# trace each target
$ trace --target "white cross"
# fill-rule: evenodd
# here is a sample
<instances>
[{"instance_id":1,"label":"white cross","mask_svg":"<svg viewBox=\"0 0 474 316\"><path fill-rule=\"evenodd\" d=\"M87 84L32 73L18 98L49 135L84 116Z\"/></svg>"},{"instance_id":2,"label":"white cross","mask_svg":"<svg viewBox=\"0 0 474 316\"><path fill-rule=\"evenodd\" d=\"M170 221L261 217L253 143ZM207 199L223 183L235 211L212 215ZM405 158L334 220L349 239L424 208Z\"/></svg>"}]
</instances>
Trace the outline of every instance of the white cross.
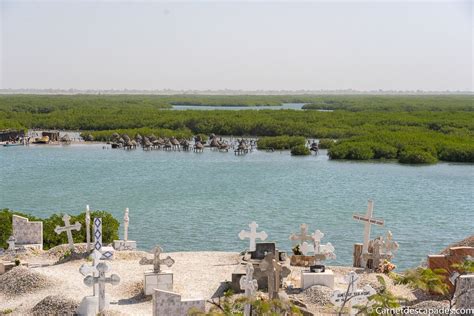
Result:
<instances>
[{"instance_id":1,"label":"white cross","mask_svg":"<svg viewBox=\"0 0 474 316\"><path fill-rule=\"evenodd\" d=\"M258 285L257 280L253 278L254 269L252 264L248 263L246 267L246 275L241 277L240 282L240 288L245 291L245 296L249 299L253 298L255 295L257 288L258 290ZM251 305L249 302L245 304L244 312L244 316L251 316Z\"/></svg>"},{"instance_id":2,"label":"white cross","mask_svg":"<svg viewBox=\"0 0 474 316\"><path fill-rule=\"evenodd\" d=\"M90 212L89 205L86 205L85 226L86 224L86 234L87 252L91 251L90 250L91 239L90 232L90 220L91 220L90 216Z\"/></svg>"},{"instance_id":3,"label":"white cross","mask_svg":"<svg viewBox=\"0 0 474 316\"><path fill-rule=\"evenodd\" d=\"M109 277L105 277L105 273L109 271L109 266L104 262L102 262L97 265L98 275L97 277L91 276L87 276L84 280L84 284L90 287L98 284L99 292L98 304L99 306L98 311L100 315L105 309L105 284L108 283L112 285L116 285L120 283L120 278L117 274L113 274Z\"/></svg>"},{"instance_id":4,"label":"white cross","mask_svg":"<svg viewBox=\"0 0 474 316\"><path fill-rule=\"evenodd\" d=\"M8 245L9 245L7 250L10 251L14 251L16 250L15 247L16 238L12 235L12 237L11 235L7 241Z\"/></svg>"},{"instance_id":5,"label":"white cross","mask_svg":"<svg viewBox=\"0 0 474 316\"><path fill-rule=\"evenodd\" d=\"M127 241L128 239L128 235L129 217L129 208L127 208L125 209L124 222L124 241Z\"/></svg>"},{"instance_id":6,"label":"white cross","mask_svg":"<svg viewBox=\"0 0 474 316\"><path fill-rule=\"evenodd\" d=\"M57 226L54 230L57 234L61 234L62 232L66 232L67 234L68 241L69 245L69 247L73 252L74 250L74 243L72 234L72 230L80 231L81 225L78 221L73 225L70 224L70 218L72 218L68 215L66 213L63 217L63 222L64 220L65 226L63 227Z\"/></svg>"},{"instance_id":7,"label":"white cross","mask_svg":"<svg viewBox=\"0 0 474 316\"><path fill-rule=\"evenodd\" d=\"M395 252L398 250L399 246L399 244L395 241L393 241L393 236L390 230L387 233L386 239L384 242L385 254L391 256L393 255L392 251Z\"/></svg>"},{"instance_id":8,"label":"white cross","mask_svg":"<svg viewBox=\"0 0 474 316\"><path fill-rule=\"evenodd\" d=\"M255 251L256 249L256 240L257 238L262 240L263 242L269 236L263 231L257 233L258 224L254 221L247 225L250 227L250 231L248 231L242 230L238 235L241 240L246 239L244 238L249 238L250 242L249 247L249 251Z\"/></svg>"},{"instance_id":9,"label":"white cross","mask_svg":"<svg viewBox=\"0 0 474 316\"><path fill-rule=\"evenodd\" d=\"M160 266L161 264L165 264L166 266L170 267L176 262L169 256L168 256L164 259L160 259L160 255L163 249L159 246L157 246L151 250L154 254L154 258L153 259L149 259L145 257L142 258L139 262L140 265L146 265L153 264L155 273L159 273L161 270Z\"/></svg>"},{"instance_id":10,"label":"white cross","mask_svg":"<svg viewBox=\"0 0 474 316\"><path fill-rule=\"evenodd\" d=\"M305 241L305 242L302 243L300 249L301 253L305 256L307 256L310 252L314 252L315 250L314 246L310 244Z\"/></svg>"},{"instance_id":11,"label":"white cross","mask_svg":"<svg viewBox=\"0 0 474 316\"><path fill-rule=\"evenodd\" d=\"M335 250L334 246L330 243L328 242L327 244L319 246L319 253L324 255L325 257L325 259L336 259L336 256L334 252Z\"/></svg>"},{"instance_id":12,"label":"white cross","mask_svg":"<svg viewBox=\"0 0 474 316\"><path fill-rule=\"evenodd\" d=\"M97 266L100 262L100 259L103 255L97 250L95 248L89 258L93 259L92 260L92 265L84 264L80 266L79 272L84 276L91 275L97 278L98 274ZM94 296L96 296L98 291L98 285L96 284L93 289Z\"/></svg>"},{"instance_id":13,"label":"white cross","mask_svg":"<svg viewBox=\"0 0 474 316\"><path fill-rule=\"evenodd\" d=\"M301 244L305 242L305 241L309 241L311 240L311 236L308 233L308 228L307 224L304 223L300 225L300 234L294 234L290 235L289 239L293 241L301 241L297 243L300 244Z\"/></svg>"},{"instance_id":14,"label":"white cross","mask_svg":"<svg viewBox=\"0 0 474 316\"><path fill-rule=\"evenodd\" d=\"M365 215L355 214L353 215L353 219L360 221L365 222L364 227L364 240L362 252L363 258L368 254L368 246L370 238L371 225L373 224L376 225L381 226L385 225L383 219L377 219L372 217L373 213L373 201L369 199L368 204L367 212ZM362 267L366 267L366 259L362 259L361 262Z\"/></svg>"}]
</instances>

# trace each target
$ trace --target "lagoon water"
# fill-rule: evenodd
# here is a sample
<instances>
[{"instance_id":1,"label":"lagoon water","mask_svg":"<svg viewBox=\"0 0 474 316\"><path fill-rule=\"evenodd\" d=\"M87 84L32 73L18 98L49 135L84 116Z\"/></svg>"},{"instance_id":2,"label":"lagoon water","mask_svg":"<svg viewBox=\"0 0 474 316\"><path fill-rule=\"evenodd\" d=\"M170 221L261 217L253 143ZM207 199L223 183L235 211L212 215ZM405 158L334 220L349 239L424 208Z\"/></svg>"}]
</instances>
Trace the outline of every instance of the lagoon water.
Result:
<instances>
[{"instance_id":1,"label":"lagoon water","mask_svg":"<svg viewBox=\"0 0 474 316\"><path fill-rule=\"evenodd\" d=\"M394 163L370 163L330 161L323 150L319 156L293 157L287 151L270 153L257 151L245 156L236 156L232 153L211 152L207 148L204 153L183 152L103 150L101 145L0 147L0 206L40 216L61 212L73 214L82 212L88 203L92 208L110 211L121 220L125 208L129 206L131 219L129 238L137 241L139 248L148 250L157 242L167 251L184 251L207 250L242 251L249 243L239 240L236 234L254 220L269 234L268 240L276 241L279 248L289 251L292 246L288 238L291 232L297 232L301 223L307 223L311 230L319 229L325 233L323 241L335 244L337 259L328 263L351 265L352 244L362 241L363 225L351 219L354 212L365 213L369 197L375 200L375 216L385 219L386 227L373 229L372 238L390 229L401 246L394 262L402 269L419 264L427 254L438 252L449 244L474 233L473 206L474 165L442 163L430 166L407 166Z\"/></svg>"}]
</instances>

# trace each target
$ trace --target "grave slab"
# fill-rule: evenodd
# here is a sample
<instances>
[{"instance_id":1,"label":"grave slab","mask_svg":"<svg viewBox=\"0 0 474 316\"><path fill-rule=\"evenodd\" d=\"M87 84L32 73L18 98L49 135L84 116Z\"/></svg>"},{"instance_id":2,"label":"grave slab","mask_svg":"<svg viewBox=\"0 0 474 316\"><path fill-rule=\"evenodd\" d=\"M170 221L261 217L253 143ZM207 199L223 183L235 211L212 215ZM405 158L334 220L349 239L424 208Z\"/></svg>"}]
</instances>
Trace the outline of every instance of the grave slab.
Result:
<instances>
[{"instance_id":1,"label":"grave slab","mask_svg":"<svg viewBox=\"0 0 474 316\"><path fill-rule=\"evenodd\" d=\"M335 276L332 270L327 270L324 272L318 272L318 273L307 271L302 271L301 274L301 287L302 289L306 289L312 286L317 285L325 286L334 289L335 277Z\"/></svg>"},{"instance_id":2,"label":"grave slab","mask_svg":"<svg viewBox=\"0 0 474 316\"><path fill-rule=\"evenodd\" d=\"M153 295L152 305L153 311L153 316L166 316L170 315L177 316L186 316L191 309L198 310L204 312L205 310L205 300L201 299L193 300L183 300L179 294L172 292L155 289Z\"/></svg>"},{"instance_id":3,"label":"grave slab","mask_svg":"<svg viewBox=\"0 0 474 316\"><path fill-rule=\"evenodd\" d=\"M151 270L144 273L144 287L145 295L152 295L155 289L158 289L168 291L173 291L173 274L171 271L155 272Z\"/></svg>"},{"instance_id":4,"label":"grave slab","mask_svg":"<svg viewBox=\"0 0 474 316\"><path fill-rule=\"evenodd\" d=\"M17 246L24 246L27 248L32 248L42 250L43 248L43 222L39 221L30 222L28 218L16 215L13 215L12 220L12 226L13 236L15 237Z\"/></svg>"}]
</instances>

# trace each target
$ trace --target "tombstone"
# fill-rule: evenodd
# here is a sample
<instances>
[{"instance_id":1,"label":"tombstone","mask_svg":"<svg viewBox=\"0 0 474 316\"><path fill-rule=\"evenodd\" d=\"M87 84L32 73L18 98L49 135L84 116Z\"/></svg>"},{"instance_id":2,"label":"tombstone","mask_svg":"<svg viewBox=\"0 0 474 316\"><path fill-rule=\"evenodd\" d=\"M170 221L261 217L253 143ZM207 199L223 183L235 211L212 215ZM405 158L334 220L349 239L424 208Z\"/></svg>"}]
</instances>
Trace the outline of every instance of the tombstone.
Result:
<instances>
[{"instance_id":1,"label":"tombstone","mask_svg":"<svg viewBox=\"0 0 474 316\"><path fill-rule=\"evenodd\" d=\"M332 295L330 299L331 303L336 306L342 306L347 297L346 305L350 310L353 305L360 305L366 302L368 297L377 293L369 284L360 289L357 286L359 277L353 270L350 273L346 275L345 280L348 285L347 289L341 290L335 290Z\"/></svg>"},{"instance_id":2,"label":"tombstone","mask_svg":"<svg viewBox=\"0 0 474 316\"><path fill-rule=\"evenodd\" d=\"M93 295L84 297L79 306L77 312L78 315L83 315L92 316L98 314L99 302L99 296L98 298L99 290L99 285L94 283L93 288ZM99 277L99 272L97 267L100 262L102 255L100 252L94 249L90 257L92 260L92 265L84 264L80 267L79 272L84 276L92 275L94 277ZM105 309L107 309L109 305L110 300L108 296L106 295L104 303Z\"/></svg>"},{"instance_id":3,"label":"tombstone","mask_svg":"<svg viewBox=\"0 0 474 316\"><path fill-rule=\"evenodd\" d=\"M245 292L245 296L248 300L252 300L255 296L256 292L258 288L258 284L257 280L253 278L254 269L252 264L248 263L246 267L246 275L241 278L240 281L240 288ZM244 310L244 316L251 316L251 305L248 301L245 305Z\"/></svg>"},{"instance_id":4,"label":"tombstone","mask_svg":"<svg viewBox=\"0 0 474 316\"><path fill-rule=\"evenodd\" d=\"M113 274L109 277L104 276L109 270L109 266L104 262L100 262L96 267L98 271L98 276L96 277L89 275L84 280L84 285L91 287L98 284L98 314L103 313L106 307L106 303L105 286L108 283L112 285L116 285L120 283L120 278L117 274Z\"/></svg>"},{"instance_id":5,"label":"tombstone","mask_svg":"<svg viewBox=\"0 0 474 316\"><path fill-rule=\"evenodd\" d=\"M273 253L276 257L276 244L273 242L269 242L267 243L257 243L256 246L255 251L250 252L250 258L256 260L263 260L268 253Z\"/></svg>"},{"instance_id":6,"label":"tombstone","mask_svg":"<svg viewBox=\"0 0 474 316\"><path fill-rule=\"evenodd\" d=\"M187 316L190 310L197 310L205 313L205 299L183 300L179 294L169 291L162 290L158 289L154 289L153 294L152 306L153 310L153 316L162 316L166 315L181 316Z\"/></svg>"},{"instance_id":7,"label":"tombstone","mask_svg":"<svg viewBox=\"0 0 474 316\"><path fill-rule=\"evenodd\" d=\"M58 226L54 229L55 233L59 235L60 234L64 232L66 232L68 240L69 247L71 251L75 250L73 237L72 234L72 230L80 231L81 225L78 221L73 225L70 224L70 218L71 218L68 214L64 214L63 219L65 226L63 227Z\"/></svg>"},{"instance_id":8,"label":"tombstone","mask_svg":"<svg viewBox=\"0 0 474 316\"><path fill-rule=\"evenodd\" d=\"M431 270L438 269L444 269L448 272L447 276L457 271L453 266L454 264L458 264L463 262L469 256L474 257L474 247L450 247L448 254L442 255L429 255L427 260L428 266ZM452 284L447 280L444 281L450 287L450 291L453 292L454 288Z\"/></svg>"},{"instance_id":9,"label":"tombstone","mask_svg":"<svg viewBox=\"0 0 474 316\"><path fill-rule=\"evenodd\" d=\"M268 235L263 231L257 233L258 224L254 221L248 225L250 229L250 231L248 231L242 230L238 235L241 240L248 238L250 243L249 244L249 251L255 251L256 249L256 239L259 239L263 241L267 239Z\"/></svg>"},{"instance_id":10,"label":"tombstone","mask_svg":"<svg viewBox=\"0 0 474 316\"><path fill-rule=\"evenodd\" d=\"M129 210L130 209L126 208L124 218L124 236L123 240L114 240L114 249L119 251L128 250L137 250L136 241L134 241L128 240L128 236L129 218Z\"/></svg>"},{"instance_id":11,"label":"tombstone","mask_svg":"<svg viewBox=\"0 0 474 316\"><path fill-rule=\"evenodd\" d=\"M85 223L86 235L86 249L88 253L91 249L91 244L90 227L90 219L91 221L90 214L90 210L89 205L86 205Z\"/></svg>"},{"instance_id":12,"label":"tombstone","mask_svg":"<svg viewBox=\"0 0 474 316\"><path fill-rule=\"evenodd\" d=\"M266 255L265 259L261 262L259 266L261 271L265 274L268 280L268 294L270 300L279 298L279 292L281 284L281 278L283 274L285 277L291 273L290 269L282 265L275 259L275 255L271 253Z\"/></svg>"},{"instance_id":13,"label":"tombstone","mask_svg":"<svg viewBox=\"0 0 474 316\"><path fill-rule=\"evenodd\" d=\"M160 266L163 264L170 268L175 262L169 255L164 259L160 259L160 255L162 251L161 246L157 246L151 250L154 255L153 259L149 259L145 257L142 258L139 263L141 265L148 265L153 264L153 270L144 272L144 289L145 295L152 295L155 288L167 291L173 291L173 273L170 271L162 271Z\"/></svg>"},{"instance_id":14,"label":"tombstone","mask_svg":"<svg viewBox=\"0 0 474 316\"><path fill-rule=\"evenodd\" d=\"M465 311L470 310L472 314L474 307L474 274L468 274L466 275L462 275L458 277L455 297L456 299L455 306L457 310L464 309Z\"/></svg>"},{"instance_id":15,"label":"tombstone","mask_svg":"<svg viewBox=\"0 0 474 316\"><path fill-rule=\"evenodd\" d=\"M7 251L10 252L14 252L16 251L16 247L15 242L16 244L16 239L12 234L7 241L8 245Z\"/></svg>"},{"instance_id":16,"label":"tombstone","mask_svg":"<svg viewBox=\"0 0 474 316\"><path fill-rule=\"evenodd\" d=\"M102 255L101 259L104 260L112 260L114 257L114 248L112 247L104 247L102 244L102 218L94 218L93 223L94 246L94 249L98 250Z\"/></svg>"},{"instance_id":17,"label":"tombstone","mask_svg":"<svg viewBox=\"0 0 474 316\"><path fill-rule=\"evenodd\" d=\"M369 252L368 253L371 228L371 225L376 225L381 226L385 225L383 219L377 219L372 217L373 213L373 201L369 199L367 211L365 215L357 214L353 214L353 219L359 221L364 222L364 240L362 250L362 257L360 263L361 267L365 268L367 264Z\"/></svg>"},{"instance_id":18,"label":"tombstone","mask_svg":"<svg viewBox=\"0 0 474 316\"><path fill-rule=\"evenodd\" d=\"M13 235L16 239L16 246L23 246L27 248L30 248L42 250L43 248L43 222L39 221L35 221L31 222L27 218L17 215L13 215L12 220L12 227Z\"/></svg>"}]
</instances>

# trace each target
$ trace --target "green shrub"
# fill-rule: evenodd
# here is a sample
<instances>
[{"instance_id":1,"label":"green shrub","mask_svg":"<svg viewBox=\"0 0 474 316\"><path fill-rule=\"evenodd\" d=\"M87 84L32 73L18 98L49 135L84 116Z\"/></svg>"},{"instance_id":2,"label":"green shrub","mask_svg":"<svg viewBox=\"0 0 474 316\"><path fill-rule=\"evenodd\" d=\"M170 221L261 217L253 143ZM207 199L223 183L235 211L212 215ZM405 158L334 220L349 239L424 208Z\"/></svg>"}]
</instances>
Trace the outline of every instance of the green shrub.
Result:
<instances>
[{"instance_id":1,"label":"green shrub","mask_svg":"<svg viewBox=\"0 0 474 316\"><path fill-rule=\"evenodd\" d=\"M59 245L68 243L67 236L65 233L60 234L56 234L54 230L56 226L64 226L64 221L62 220L63 214L54 214L45 219L40 219L36 217L6 209L0 210L0 247L6 248L8 239L12 233L12 218L13 214L19 215L27 218L32 221L43 221L43 248L46 250ZM93 211L91 214L91 222L94 217L101 217L103 222L103 235L102 240L104 244L111 243L119 238L118 231L120 224L111 214L105 211ZM78 243L82 243L86 241L85 216L85 212L78 215L71 215L71 224L77 222L81 223L81 231L72 231L74 242Z\"/></svg>"},{"instance_id":2,"label":"green shrub","mask_svg":"<svg viewBox=\"0 0 474 316\"><path fill-rule=\"evenodd\" d=\"M450 145L441 148L438 155L439 159L444 161L459 162L467 162L474 163L474 146L466 145L458 145L456 146Z\"/></svg>"},{"instance_id":3,"label":"green shrub","mask_svg":"<svg viewBox=\"0 0 474 316\"><path fill-rule=\"evenodd\" d=\"M311 153L309 148L308 148L304 145L299 145L291 148L291 155L298 156L310 155Z\"/></svg>"},{"instance_id":4,"label":"green shrub","mask_svg":"<svg viewBox=\"0 0 474 316\"><path fill-rule=\"evenodd\" d=\"M273 137L263 137L258 140L258 149L290 149L296 146L302 145L304 146L307 140L303 137L297 136L275 136Z\"/></svg>"},{"instance_id":5,"label":"green shrub","mask_svg":"<svg viewBox=\"0 0 474 316\"><path fill-rule=\"evenodd\" d=\"M398 159L400 163L409 164L430 164L435 163L437 162L437 158L431 154L431 153L420 148L412 147L411 148L407 148L400 152Z\"/></svg>"},{"instance_id":6,"label":"green shrub","mask_svg":"<svg viewBox=\"0 0 474 316\"><path fill-rule=\"evenodd\" d=\"M374 154L374 159L396 159L397 157L398 149L392 146L381 143L374 143L372 147Z\"/></svg>"},{"instance_id":7,"label":"green shrub","mask_svg":"<svg viewBox=\"0 0 474 316\"><path fill-rule=\"evenodd\" d=\"M436 293L442 295L448 294L449 288L445 282L447 270L443 269L434 269L434 270L427 268L419 267L419 268L407 270L404 274L395 278L395 282L398 284L405 284L409 285L414 288L419 289L425 292L430 293Z\"/></svg>"},{"instance_id":8,"label":"green shrub","mask_svg":"<svg viewBox=\"0 0 474 316\"><path fill-rule=\"evenodd\" d=\"M319 142L318 147L319 145L319 149L329 149L336 143L335 140L331 139L320 139Z\"/></svg>"}]
</instances>

